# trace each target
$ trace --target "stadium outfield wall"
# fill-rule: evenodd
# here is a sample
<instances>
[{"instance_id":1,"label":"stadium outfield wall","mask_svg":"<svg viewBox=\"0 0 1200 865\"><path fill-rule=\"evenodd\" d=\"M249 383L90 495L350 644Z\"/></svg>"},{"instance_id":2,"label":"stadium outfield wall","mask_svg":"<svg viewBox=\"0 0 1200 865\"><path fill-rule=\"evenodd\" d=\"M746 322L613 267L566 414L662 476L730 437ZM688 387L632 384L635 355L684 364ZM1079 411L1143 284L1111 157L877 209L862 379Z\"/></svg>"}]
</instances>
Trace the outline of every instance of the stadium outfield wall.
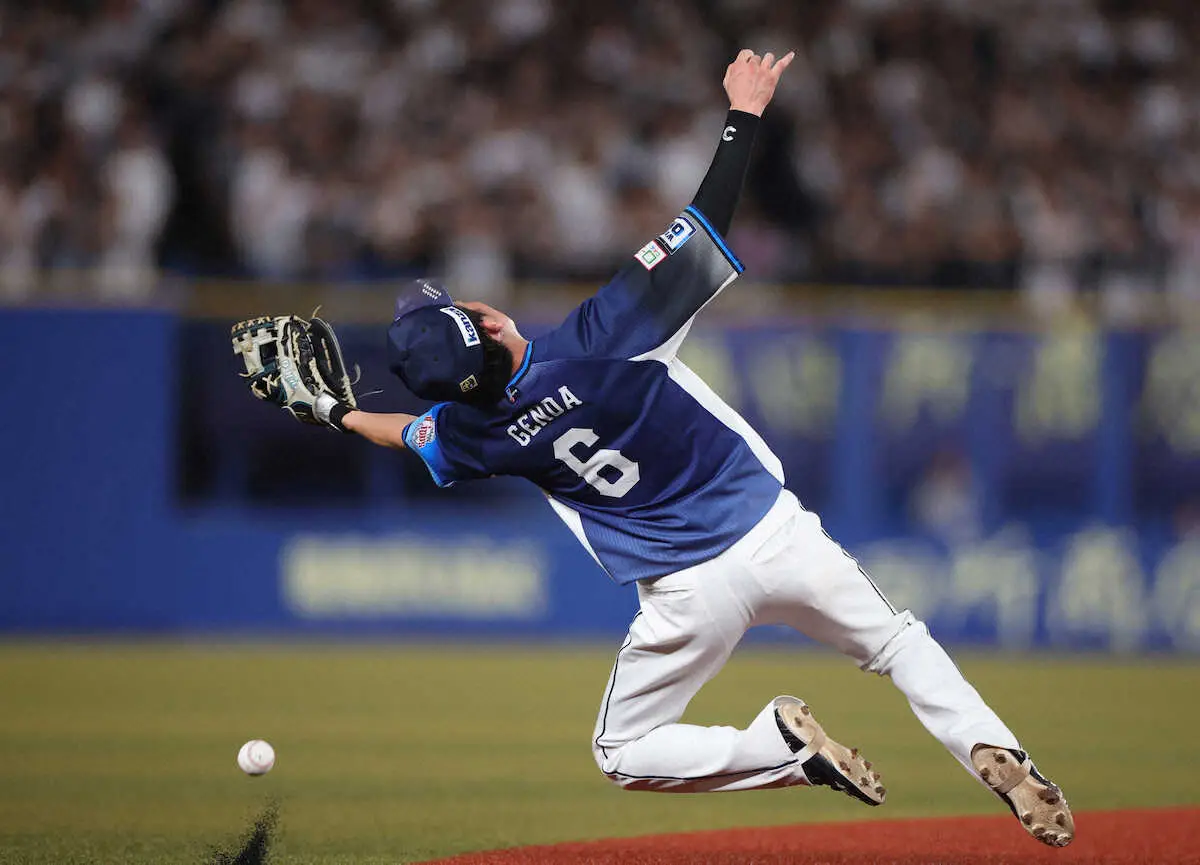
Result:
<instances>
[{"instance_id":1,"label":"stadium outfield wall","mask_svg":"<svg viewBox=\"0 0 1200 865\"><path fill-rule=\"evenodd\" d=\"M435 490L415 460L295 422L245 395L228 342L228 322L186 318L171 311L0 309L0 365L10 386L0 442L7 457L0 507L0 631L10 633L107 633L612 638L622 633L637 604L633 591L611 585L530 487L510 480ZM1107 331L1083 324L1039 332L1007 326L901 327L797 320L700 329L689 340L686 359L761 430L786 463L790 485L873 574L898 605L912 607L948 643L1012 648L1200 652L1200 339L1183 328ZM419 408L383 373L381 329L364 325L346 329L346 354L363 365L367 407L396 411Z\"/></svg>"}]
</instances>

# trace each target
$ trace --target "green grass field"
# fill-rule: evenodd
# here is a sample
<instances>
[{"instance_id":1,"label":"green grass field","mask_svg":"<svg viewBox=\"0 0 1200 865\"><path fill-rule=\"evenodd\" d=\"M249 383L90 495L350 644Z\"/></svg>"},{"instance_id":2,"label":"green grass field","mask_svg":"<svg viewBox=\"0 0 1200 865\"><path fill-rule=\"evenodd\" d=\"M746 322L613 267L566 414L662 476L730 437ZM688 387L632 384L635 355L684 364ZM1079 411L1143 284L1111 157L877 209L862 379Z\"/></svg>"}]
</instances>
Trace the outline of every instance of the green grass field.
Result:
<instances>
[{"instance_id":1,"label":"green grass field","mask_svg":"<svg viewBox=\"0 0 1200 865\"><path fill-rule=\"evenodd\" d=\"M923 731L889 682L860 672L843 659L797 650L745 650L698 696L686 718L694 722L745 725L772 695L791 692L808 699L833 736L861 747L883 772L889 791L888 805L870 811L829 791L804 789L736 794L671 796L619 791L598 774L589 750L590 733L613 650L562 647L265 646L0 643L0 863L204 863L215 847L231 848L271 800L279 802L280 824L272 860L281 864L412 862L474 849L564 840L749 825L962 813L996 813L1000 806ZM960 665L1053 777L1065 787L1075 810L1198 803L1200 795L1184 766L1200 764L1200 738L1193 733L1200 704L1200 664L1155 659L1141 662L964 656ZM265 778L249 779L235 767L236 751L244 740L268 738L279 752L276 769Z\"/></svg>"}]
</instances>

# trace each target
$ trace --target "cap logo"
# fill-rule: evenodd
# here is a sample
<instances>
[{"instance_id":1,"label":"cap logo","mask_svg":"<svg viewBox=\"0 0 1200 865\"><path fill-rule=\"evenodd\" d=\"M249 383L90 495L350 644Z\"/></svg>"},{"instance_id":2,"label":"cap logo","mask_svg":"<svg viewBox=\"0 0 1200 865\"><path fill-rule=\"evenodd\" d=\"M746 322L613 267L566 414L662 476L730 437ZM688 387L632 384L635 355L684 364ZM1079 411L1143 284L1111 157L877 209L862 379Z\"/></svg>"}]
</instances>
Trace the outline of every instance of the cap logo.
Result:
<instances>
[{"instance_id":1,"label":"cap logo","mask_svg":"<svg viewBox=\"0 0 1200 865\"><path fill-rule=\"evenodd\" d=\"M477 387L478 383L475 374L460 382L460 390L465 393L469 392Z\"/></svg>"},{"instance_id":2,"label":"cap logo","mask_svg":"<svg viewBox=\"0 0 1200 865\"><path fill-rule=\"evenodd\" d=\"M480 344L480 338L477 330L467 315L457 307L447 306L439 310L451 317L457 325L466 346L470 347Z\"/></svg>"},{"instance_id":3,"label":"cap logo","mask_svg":"<svg viewBox=\"0 0 1200 865\"><path fill-rule=\"evenodd\" d=\"M441 287L426 279L417 279L406 285L396 298L393 315L393 321L398 321L403 317L418 308L452 302L449 296Z\"/></svg>"}]
</instances>

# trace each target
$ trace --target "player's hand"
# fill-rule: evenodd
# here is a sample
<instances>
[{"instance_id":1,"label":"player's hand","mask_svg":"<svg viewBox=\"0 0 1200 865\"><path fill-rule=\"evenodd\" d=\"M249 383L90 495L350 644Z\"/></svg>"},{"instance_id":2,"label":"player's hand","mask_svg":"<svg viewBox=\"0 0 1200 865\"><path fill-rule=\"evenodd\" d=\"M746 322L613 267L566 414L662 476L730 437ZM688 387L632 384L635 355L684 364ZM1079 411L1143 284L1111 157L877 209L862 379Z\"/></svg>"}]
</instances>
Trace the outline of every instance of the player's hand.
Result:
<instances>
[{"instance_id":1,"label":"player's hand","mask_svg":"<svg viewBox=\"0 0 1200 865\"><path fill-rule=\"evenodd\" d=\"M770 52L760 57L749 49L743 49L728 67L723 82L724 87L730 101L730 108L760 116L773 97L776 86L783 72L794 59L794 51L778 59Z\"/></svg>"}]
</instances>

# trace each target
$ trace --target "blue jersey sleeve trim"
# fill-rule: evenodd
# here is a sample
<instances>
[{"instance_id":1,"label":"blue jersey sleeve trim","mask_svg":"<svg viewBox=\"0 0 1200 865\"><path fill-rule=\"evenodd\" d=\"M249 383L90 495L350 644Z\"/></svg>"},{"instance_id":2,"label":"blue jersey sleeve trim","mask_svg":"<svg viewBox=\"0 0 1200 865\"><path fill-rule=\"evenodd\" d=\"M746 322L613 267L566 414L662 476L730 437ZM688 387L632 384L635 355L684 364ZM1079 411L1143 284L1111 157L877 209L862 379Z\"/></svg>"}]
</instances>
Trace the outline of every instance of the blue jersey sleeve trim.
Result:
<instances>
[{"instance_id":1,"label":"blue jersey sleeve trim","mask_svg":"<svg viewBox=\"0 0 1200 865\"><path fill-rule=\"evenodd\" d=\"M730 262L740 275L744 271L744 266L740 260L730 249L721 235L700 211L693 206L689 205L684 212L694 216L699 220L705 230Z\"/></svg>"},{"instance_id":2,"label":"blue jersey sleeve trim","mask_svg":"<svg viewBox=\"0 0 1200 865\"><path fill-rule=\"evenodd\" d=\"M439 403L425 413L406 425L403 431L403 438L408 448L420 457L435 483L440 487L452 486L454 481L446 479L449 467L438 441L437 416L448 403ZM427 420L433 423L433 437L422 445L417 445L414 429Z\"/></svg>"},{"instance_id":3,"label":"blue jersey sleeve trim","mask_svg":"<svg viewBox=\"0 0 1200 865\"><path fill-rule=\"evenodd\" d=\"M506 387L510 388L514 386L528 370L532 359L533 342L529 342L526 347L523 357L522 363L508 383Z\"/></svg>"}]
</instances>

